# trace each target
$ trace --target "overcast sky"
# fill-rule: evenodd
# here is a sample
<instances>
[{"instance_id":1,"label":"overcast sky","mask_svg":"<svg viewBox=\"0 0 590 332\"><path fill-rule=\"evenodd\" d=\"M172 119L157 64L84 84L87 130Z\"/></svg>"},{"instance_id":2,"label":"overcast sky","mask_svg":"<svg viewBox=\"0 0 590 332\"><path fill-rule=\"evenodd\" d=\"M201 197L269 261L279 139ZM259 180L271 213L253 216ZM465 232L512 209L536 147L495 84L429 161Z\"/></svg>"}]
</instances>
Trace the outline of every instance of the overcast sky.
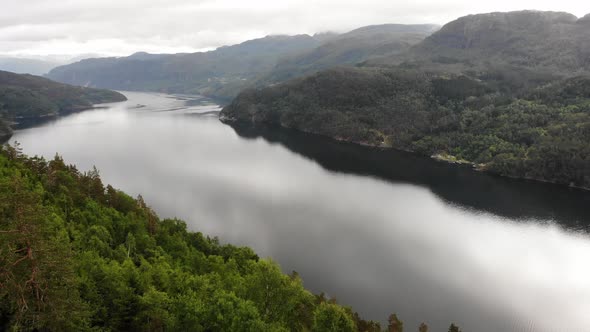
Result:
<instances>
[{"instance_id":1,"label":"overcast sky","mask_svg":"<svg viewBox=\"0 0 590 332\"><path fill-rule=\"evenodd\" d=\"M550 1L542 0L499 0L489 1L467 0L403 0L215 0L0 0L0 53L5 55L60 54L74 55L92 53L111 55L127 55L137 51L146 51L154 53L189 52L205 50L271 34L293 34L332 31L342 32L366 25L389 23L431 23L442 24L467 14L528 9L566 11L581 17L590 12L590 2L575 0Z\"/></svg>"}]
</instances>

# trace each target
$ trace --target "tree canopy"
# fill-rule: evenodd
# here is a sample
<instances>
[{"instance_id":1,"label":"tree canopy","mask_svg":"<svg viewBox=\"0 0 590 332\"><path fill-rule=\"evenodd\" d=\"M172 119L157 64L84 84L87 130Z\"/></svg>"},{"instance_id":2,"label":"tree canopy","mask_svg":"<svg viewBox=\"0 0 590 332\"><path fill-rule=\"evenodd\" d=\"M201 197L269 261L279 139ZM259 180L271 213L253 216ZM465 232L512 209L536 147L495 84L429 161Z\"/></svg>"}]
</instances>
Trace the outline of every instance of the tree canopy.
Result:
<instances>
[{"instance_id":1,"label":"tree canopy","mask_svg":"<svg viewBox=\"0 0 590 332\"><path fill-rule=\"evenodd\" d=\"M177 219L160 219L140 196L135 199L102 182L97 169L82 173L58 156L48 162L42 158L23 156L18 147L4 146L0 152L0 329L11 331L189 331L362 331L380 331L379 324L363 320L348 307L342 306L322 295L316 296L306 290L300 277L295 273L286 276L272 260L259 258L250 248L223 244L218 239L188 230L185 222Z\"/></svg>"},{"instance_id":2,"label":"tree canopy","mask_svg":"<svg viewBox=\"0 0 590 332\"><path fill-rule=\"evenodd\" d=\"M581 187L590 188L590 107L590 76L581 76L558 80L522 69L512 70L519 73L518 80L506 70L495 69L471 74L457 74L398 67L389 69L375 68L343 68L327 70L314 75L264 89L244 91L221 112L221 120L281 126L363 144L411 151L449 161L470 163L479 169L513 177L534 179Z\"/></svg>"}]
</instances>

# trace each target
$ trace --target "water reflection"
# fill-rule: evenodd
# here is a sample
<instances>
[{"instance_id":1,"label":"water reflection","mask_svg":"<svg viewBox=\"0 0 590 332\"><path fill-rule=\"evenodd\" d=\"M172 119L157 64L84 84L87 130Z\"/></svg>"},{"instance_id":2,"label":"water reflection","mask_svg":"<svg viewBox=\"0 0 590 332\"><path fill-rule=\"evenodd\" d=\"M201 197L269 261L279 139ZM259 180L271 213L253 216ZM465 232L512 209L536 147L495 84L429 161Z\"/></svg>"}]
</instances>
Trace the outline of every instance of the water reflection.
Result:
<instances>
[{"instance_id":1,"label":"water reflection","mask_svg":"<svg viewBox=\"0 0 590 332\"><path fill-rule=\"evenodd\" d=\"M532 181L510 179L472 171L470 167L453 165L439 162L411 153L384 149L362 147L352 144L338 142L321 136L302 133L296 131L259 126L255 128L232 123L232 128L242 137L251 139L261 137L270 142L282 144L291 150L311 159L329 170L360 175L375 176L388 181L418 184L430 190L449 203L479 211L484 211L510 218L523 219L531 218L557 222L571 229L587 230L589 223L590 192L582 190Z\"/></svg>"},{"instance_id":2,"label":"water reflection","mask_svg":"<svg viewBox=\"0 0 590 332\"><path fill-rule=\"evenodd\" d=\"M323 291L354 307L366 317L382 321L393 311L399 313L409 330L415 330L421 321L426 321L433 331L444 331L453 320L466 331L512 331L589 330L587 315L590 310L590 282L587 277L589 270L590 240L585 234L565 230L562 225L574 229L586 225L588 197L586 193L533 183L512 181L481 174L401 153L360 148L316 137L283 131L254 132L243 129L234 130L208 115L218 108L193 102L184 107L186 100L153 94L125 93L130 101L66 117L39 127L16 132L13 139L21 142L26 153L51 157L58 152L81 169L100 168L104 181L133 194L141 193L161 216L184 218L192 229L219 236L225 241L252 246L263 256L272 256L286 271L295 270L302 275L308 287L317 292ZM538 222L553 218L557 223Z\"/></svg>"}]
</instances>

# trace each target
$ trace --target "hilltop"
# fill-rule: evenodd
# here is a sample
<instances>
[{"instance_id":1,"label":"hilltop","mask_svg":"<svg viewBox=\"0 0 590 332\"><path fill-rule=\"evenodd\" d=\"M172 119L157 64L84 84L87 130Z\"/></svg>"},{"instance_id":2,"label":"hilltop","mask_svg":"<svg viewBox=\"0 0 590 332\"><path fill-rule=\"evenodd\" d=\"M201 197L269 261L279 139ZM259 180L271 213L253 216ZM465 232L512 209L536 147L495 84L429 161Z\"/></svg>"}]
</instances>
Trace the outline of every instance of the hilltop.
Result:
<instances>
[{"instance_id":1,"label":"hilltop","mask_svg":"<svg viewBox=\"0 0 590 332\"><path fill-rule=\"evenodd\" d=\"M412 46L422 41L440 27L429 24L417 25L385 24L362 27L340 35L334 36L318 47L304 53L281 59L269 74L265 77L265 81L274 83L301 76L339 65L355 65L373 58L396 55L408 50Z\"/></svg>"},{"instance_id":2,"label":"hilltop","mask_svg":"<svg viewBox=\"0 0 590 332\"><path fill-rule=\"evenodd\" d=\"M493 68L504 68L517 67L545 73L575 75L590 71L590 36L587 32L590 27L590 20L587 16L579 19L572 14L560 12L519 11L517 12L500 12L465 16L449 23L401 56L385 57L367 63L368 66L380 66L401 65L457 72L468 70L477 71L488 71Z\"/></svg>"},{"instance_id":3,"label":"hilltop","mask_svg":"<svg viewBox=\"0 0 590 332\"><path fill-rule=\"evenodd\" d=\"M50 117L74 112L90 108L94 104L127 100L125 96L117 92L106 90L78 87L55 82L42 77L25 74L17 74L0 70L0 121L18 123L26 120L44 117ZM8 136L10 132L5 124L0 124L0 136Z\"/></svg>"}]
</instances>

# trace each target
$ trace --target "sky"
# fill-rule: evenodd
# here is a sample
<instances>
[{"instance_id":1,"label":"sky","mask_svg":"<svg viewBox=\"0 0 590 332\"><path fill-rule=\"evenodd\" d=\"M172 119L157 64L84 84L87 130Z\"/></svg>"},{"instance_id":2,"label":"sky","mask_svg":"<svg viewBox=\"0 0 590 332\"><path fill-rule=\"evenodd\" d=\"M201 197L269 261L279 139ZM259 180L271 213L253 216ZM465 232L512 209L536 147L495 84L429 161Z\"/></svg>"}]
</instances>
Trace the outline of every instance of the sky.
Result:
<instances>
[{"instance_id":1,"label":"sky","mask_svg":"<svg viewBox=\"0 0 590 332\"><path fill-rule=\"evenodd\" d=\"M23 57L36 55L73 56L84 54L96 54L117 56L128 55L138 51L146 51L152 53L170 53L203 51L273 34L310 34L327 31L344 32L366 25L390 23L432 23L442 25L459 17L470 14L527 9L565 11L581 17L590 12L590 3L578 0L549 1L545 0L497 0L493 1L459 0L438 1L434 0L311 0L149 0L0 0L0 54Z\"/></svg>"}]
</instances>

